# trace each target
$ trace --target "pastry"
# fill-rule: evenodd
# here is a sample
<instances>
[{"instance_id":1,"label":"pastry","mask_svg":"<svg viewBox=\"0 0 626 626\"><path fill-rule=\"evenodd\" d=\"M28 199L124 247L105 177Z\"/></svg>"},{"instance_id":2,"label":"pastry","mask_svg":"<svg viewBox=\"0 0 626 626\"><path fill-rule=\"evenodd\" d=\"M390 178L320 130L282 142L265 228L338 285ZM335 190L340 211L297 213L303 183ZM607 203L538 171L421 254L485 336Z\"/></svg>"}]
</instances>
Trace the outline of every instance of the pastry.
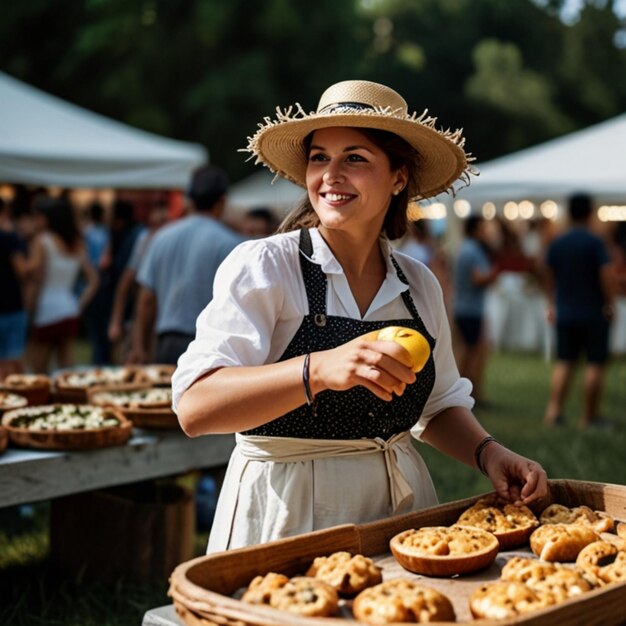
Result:
<instances>
[{"instance_id":1,"label":"pastry","mask_svg":"<svg viewBox=\"0 0 626 626\"><path fill-rule=\"evenodd\" d=\"M263 576L258 576L253 579L244 593L241 598L242 601L253 604L265 604L269 605L270 601L271 593L275 590L284 586L290 580L287 576L280 574L271 572Z\"/></svg>"},{"instance_id":2,"label":"pastry","mask_svg":"<svg viewBox=\"0 0 626 626\"><path fill-rule=\"evenodd\" d=\"M352 596L367 588L382 582L381 568L375 565L372 559L359 554L352 556L349 552L341 551L326 557L317 557L306 573L307 576L312 576L322 580L333 586L340 595Z\"/></svg>"},{"instance_id":3,"label":"pastry","mask_svg":"<svg viewBox=\"0 0 626 626\"><path fill-rule=\"evenodd\" d=\"M446 596L438 591L427 587L410 580L400 579L393 579L369 588L363 591L354 599L353 612L356 619L373 625L404 622L415 623L446 622L455 622L456 618L452 604Z\"/></svg>"},{"instance_id":4,"label":"pastry","mask_svg":"<svg viewBox=\"0 0 626 626\"><path fill-rule=\"evenodd\" d=\"M547 524L536 529L530 537L530 545L532 552L544 561L575 561L580 551L587 545L600 539L599 535L588 526L569 524Z\"/></svg>"},{"instance_id":5,"label":"pastry","mask_svg":"<svg viewBox=\"0 0 626 626\"><path fill-rule=\"evenodd\" d=\"M621 582L626 580L626 553L611 542L605 541L598 541L588 545L581 550L576 560L576 566L597 584L602 585L614 582Z\"/></svg>"},{"instance_id":6,"label":"pastry","mask_svg":"<svg viewBox=\"0 0 626 626\"><path fill-rule=\"evenodd\" d=\"M511 581L498 581L485 584L476 589L470 596L469 604L472 615L476 618L493 619L500 619L513 618L548 606L552 603L541 597L527 585L521 582Z\"/></svg>"},{"instance_id":7,"label":"pastry","mask_svg":"<svg viewBox=\"0 0 626 626\"><path fill-rule=\"evenodd\" d=\"M335 614L338 609L338 596L336 590L326 582L312 577L303 576L291 578L288 582L271 592L270 597L270 606L282 610L309 617L326 617Z\"/></svg>"},{"instance_id":8,"label":"pastry","mask_svg":"<svg viewBox=\"0 0 626 626\"><path fill-rule=\"evenodd\" d=\"M600 511L594 511L590 508L584 505L571 508L560 504L551 504L540 514L540 524L573 524L585 526L592 528L596 533L611 532L614 526L614 521L612 517L605 513Z\"/></svg>"},{"instance_id":9,"label":"pastry","mask_svg":"<svg viewBox=\"0 0 626 626\"><path fill-rule=\"evenodd\" d=\"M457 525L448 527L442 526L407 530L393 537L390 542L390 548L397 561L406 569L415 573L436 576L448 576L473 572L487 567L495 560L499 547L498 539L492 534L479 528Z\"/></svg>"},{"instance_id":10,"label":"pastry","mask_svg":"<svg viewBox=\"0 0 626 626\"><path fill-rule=\"evenodd\" d=\"M534 559L518 557L512 557L503 568L501 574L501 580L511 582L521 582L527 585L541 597L551 602L560 602L590 590L592 586L588 580L578 571L556 563L540 561Z\"/></svg>"},{"instance_id":11,"label":"pastry","mask_svg":"<svg viewBox=\"0 0 626 626\"><path fill-rule=\"evenodd\" d=\"M535 514L525 505L517 506L494 494L488 497L479 499L476 503L462 513L457 522L459 524L478 527L494 534L498 539L501 549L505 550L519 546L527 542L532 532L539 524Z\"/></svg>"}]
</instances>

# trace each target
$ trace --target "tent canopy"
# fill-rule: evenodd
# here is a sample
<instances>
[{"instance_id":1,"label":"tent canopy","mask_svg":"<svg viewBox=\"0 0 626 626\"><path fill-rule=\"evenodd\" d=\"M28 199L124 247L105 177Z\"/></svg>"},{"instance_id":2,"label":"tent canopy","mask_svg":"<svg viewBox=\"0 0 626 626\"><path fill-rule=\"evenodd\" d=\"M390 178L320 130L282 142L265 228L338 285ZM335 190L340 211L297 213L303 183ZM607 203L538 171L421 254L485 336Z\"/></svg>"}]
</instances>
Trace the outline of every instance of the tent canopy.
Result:
<instances>
[{"instance_id":1,"label":"tent canopy","mask_svg":"<svg viewBox=\"0 0 626 626\"><path fill-rule=\"evenodd\" d=\"M476 163L481 175L473 179L470 187L459 191L459 197L478 201L532 198L563 198L581 190L599 199L611 201L626 198L626 113L607 121L524 150L482 164Z\"/></svg>"},{"instance_id":2,"label":"tent canopy","mask_svg":"<svg viewBox=\"0 0 626 626\"><path fill-rule=\"evenodd\" d=\"M282 216L286 215L289 211L306 193L304 189L280 177L275 177L267 168L262 168L257 172L231 186L227 196L228 209L234 213L242 213L249 209L259 207L267 207L271 209L277 214Z\"/></svg>"},{"instance_id":3,"label":"tent canopy","mask_svg":"<svg viewBox=\"0 0 626 626\"><path fill-rule=\"evenodd\" d=\"M123 124L86 110L43 92L0 72L0 182L72 187L167 188L186 188L193 169L207 161L207 152L202 146L161 137Z\"/></svg>"}]
</instances>

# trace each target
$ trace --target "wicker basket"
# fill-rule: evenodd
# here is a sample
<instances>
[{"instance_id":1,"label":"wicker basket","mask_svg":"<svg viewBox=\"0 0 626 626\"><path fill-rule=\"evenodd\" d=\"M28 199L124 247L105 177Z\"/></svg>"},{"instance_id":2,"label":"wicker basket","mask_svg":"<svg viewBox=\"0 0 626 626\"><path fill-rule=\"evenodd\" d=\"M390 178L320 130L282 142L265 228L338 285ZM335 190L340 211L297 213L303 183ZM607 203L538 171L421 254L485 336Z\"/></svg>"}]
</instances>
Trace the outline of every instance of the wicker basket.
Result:
<instances>
[{"instance_id":1,"label":"wicker basket","mask_svg":"<svg viewBox=\"0 0 626 626\"><path fill-rule=\"evenodd\" d=\"M32 413L32 408L18 409L6 412L2 418L2 425L6 428L10 441L19 446L41 449L56 450L83 450L100 448L125 444L131 436L132 424L121 412L111 408L106 409L107 413L118 420L119 424L115 426L89 429L56 431L52 430L32 430L12 425L13 420L22 416L27 412ZM51 407L58 407L63 405L41 405L42 411Z\"/></svg>"},{"instance_id":2,"label":"wicker basket","mask_svg":"<svg viewBox=\"0 0 626 626\"><path fill-rule=\"evenodd\" d=\"M58 373L53 380L55 402L85 404L88 400L88 392L90 388L98 386L116 387L136 383L139 375L139 369L135 366L112 366L114 367L90 368L84 368L73 370L68 370ZM117 379L113 382L107 374L115 374Z\"/></svg>"},{"instance_id":3,"label":"wicker basket","mask_svg":"<svg viewBox=\"0 0 626 626\"><path fill-rule=\"evenodd\" d=\"M0 391L4 391L18 394L24 396L27 400L29 405L39 405L49 403L51 392L51 379L47 376L41 375L13 374L7 376L0 387Z\"/></svg>"},{"instance_id":4,"label":"wicker basket","mask_svg":"<svg viewBox=\"0 0 626 626\"><path fill-rule=\"evenodd\" d=\"M343 550L372 557L383 569L384 579L400 576L414 578L413 574L403 571L389 552L389 539L403 530L425 526L449 525L455 522L461 513L481 496L477 496L402 516L395 517L368 524L339 526L261 545L204 556L179 565L171 575L169 593L182 620L189 626L210 626L216 624L232 626L342 626L352 619L349 603L341 608L343 617L327 618L304 618L268 607L243 603L237 599L239 592L257 575L273 571L290 576L303 574L315 557ZM521 624L536 626L575 626L590 624L616 626L626 622L626 582L597 589L560 604L512 619L476 621L471 618L468 605L468 597L481 583L499 578L501 565L513 554L532 556L529 549L500 554L490 568L478 574L450 579L439 579L422 576L420 582L445 593L453 602L459 623L498 626ZM554 480L550 482L550 496L536 507L538 511L554 501L569 506L584 504L595 510L603 510L617 519L626 517L626 487L622 486L578 481Z\"/></svg>"},{"instance_id":5,"label":"wicker basket","mask_svg":"<svg viewBox=\"0 0 626 626\"><path fill-rule=\"evenodd\" d=\"M102 394L149 391L155 387L144 383L133 384L116 386L102 386L89 389L87 396L87 402L98 406L111 406L116 408L120 411L132 422L134 427L142 428L171 429L179 428L178 418L171 408L171 400L157 403L134 403L132 407L108 401Z\"/></svg>"}]
</instances>

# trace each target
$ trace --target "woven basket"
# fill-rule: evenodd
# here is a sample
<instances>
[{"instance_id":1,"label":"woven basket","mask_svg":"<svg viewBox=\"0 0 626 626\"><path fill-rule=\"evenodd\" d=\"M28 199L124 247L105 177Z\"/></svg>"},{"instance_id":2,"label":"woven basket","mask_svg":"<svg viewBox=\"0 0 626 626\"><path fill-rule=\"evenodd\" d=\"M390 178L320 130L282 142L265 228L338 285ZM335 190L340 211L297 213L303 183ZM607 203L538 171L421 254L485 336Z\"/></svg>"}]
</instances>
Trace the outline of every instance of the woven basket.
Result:
<instances>
[{"instance_id":1,"label":"woven basket","mask_svg":"<svg viewBox=\"0 0 626 626\"><path fill-rule=\"evenodd\" d=\"M27 400L29 405L37 405L49 403L51 392L51 381L49 377L44 375L28 375L14 374L6 377L0 387L0 391L4 391L18 394L24 396Z\"/></svg>"},{"instance_id":2,"label":"woven basket","mask_svg":"<svg viewBox=\"0 0 626 626\"><path fill-rule=\"evenodd\" d=\"M171 429L180 428L176 414L172 411L170 403L146 404L142 406L135 406L129 407L110 403L97 397L103 392L138 392L153 389L154 386L143 383L114 386L100 386L89 389L87 395L87 403L99 406L112 406L120 411L132 422L134 427L142 428Z\"/></svg>"},{"instance_id":3,"label":"woven basket","mask_svg":"<svg viewBox=\"0 0 626 626\"><path fill-rule=\"evenodd\" d=\"M61 403L70 403L83 404L88 401L88 393L90 389L97 386L118 387L125 385L136 383L139 375L139 369L135 366L125 366L123 367L81 368L82 369L64 371L57 374L53 379L54 395L55 401ZM73 376L91 373L96 379L93 383L82 385L73 384L70 380ZM101 380L97 379L99 374L108 370L121 370L121 376L119 381L112 381L106 380L103 374Z\"/></svg>"},{"instance_id":4,"label":"woven basket","mask_svg":"<svg viewBox=\"0 0 626 626\"><path fill-rule=\"evenodd\" d=\"M237 600L239 594L255 576L274 571L290 576L301 575L315 558L338 551L357 553L374 558L383 569L384 580L400 576L415 580L444 592L454 604L459 624L477 624L469 612L468 599L471 592L486 581L498 579L500 563L515 553L502 554L488 570L474 575L442 580L423 576L418 578L402 569L389 552L389 540L395 535L409 528L453 524L462 512L483 496L477 496L409 514L362 525L344 525L247 548L236 549L200 557L179 565L171 575L169 592L179 616L189 626L321 626L341 626L354 622L348 605L344 604L341 610L342 617L320 618L306 618L264 606L248 604ZM510 626L520 624L535 626L578 626L582 624L601 624L605 626L616 626L626 623L626 582L591 591L554 606L514 618L479 621L484 626ZM553 502L571 506L584 504L595 510L602 510L617 519L626 517L626 487L581 481L551 480L549 497L532 507L537 512ZM533 556L526 547L524 555Z\"/></svg>"},{"instance_id":5,"label":"woven basket","mask_svg":"<svg viewBox=\"0 0 626 626\"><path fill-rule=\"evenodd\" d=\"M132 423L121 412L108 407L106 412L119 421L119 425L111 427L78 430L56 431L52 430L40 431L31 430L21 427L12 426L10 422L33 409L18 409L6 412L2 418L2 425L6 428L10 441L19 446L41 449L56 450L83 450L100 448L124 444L129 440L132 430ZM60 405L41 406L42 409Z\"/></svg>"}]
</instances>

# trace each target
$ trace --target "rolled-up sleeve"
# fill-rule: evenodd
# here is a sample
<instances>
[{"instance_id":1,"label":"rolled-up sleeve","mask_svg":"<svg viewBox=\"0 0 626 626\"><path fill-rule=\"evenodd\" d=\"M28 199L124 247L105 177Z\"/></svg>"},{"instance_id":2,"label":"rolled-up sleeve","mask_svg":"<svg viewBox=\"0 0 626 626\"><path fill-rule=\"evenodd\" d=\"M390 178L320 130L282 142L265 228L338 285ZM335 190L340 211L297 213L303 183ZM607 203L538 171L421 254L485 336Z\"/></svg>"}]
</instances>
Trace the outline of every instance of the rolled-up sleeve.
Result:
<instances>
[{"instance_id":1,"label":"rolled-up sleeve","mask_svg":"<svg viewBox=\"0 0 626 626\"><path fill-rule=\"evenodd\" d=\"M182 395L196 380L209 371L226 366L252 366L265 364L270 348L270 343L284 300L280 271L275 261L272 248L255 241L249 241L237 246L219 267L214 280L213 298L197 318L195 339L190 343L187 350L179 359L172 381L172 404L175 411Z\"/></svg>"}]
</instances>

